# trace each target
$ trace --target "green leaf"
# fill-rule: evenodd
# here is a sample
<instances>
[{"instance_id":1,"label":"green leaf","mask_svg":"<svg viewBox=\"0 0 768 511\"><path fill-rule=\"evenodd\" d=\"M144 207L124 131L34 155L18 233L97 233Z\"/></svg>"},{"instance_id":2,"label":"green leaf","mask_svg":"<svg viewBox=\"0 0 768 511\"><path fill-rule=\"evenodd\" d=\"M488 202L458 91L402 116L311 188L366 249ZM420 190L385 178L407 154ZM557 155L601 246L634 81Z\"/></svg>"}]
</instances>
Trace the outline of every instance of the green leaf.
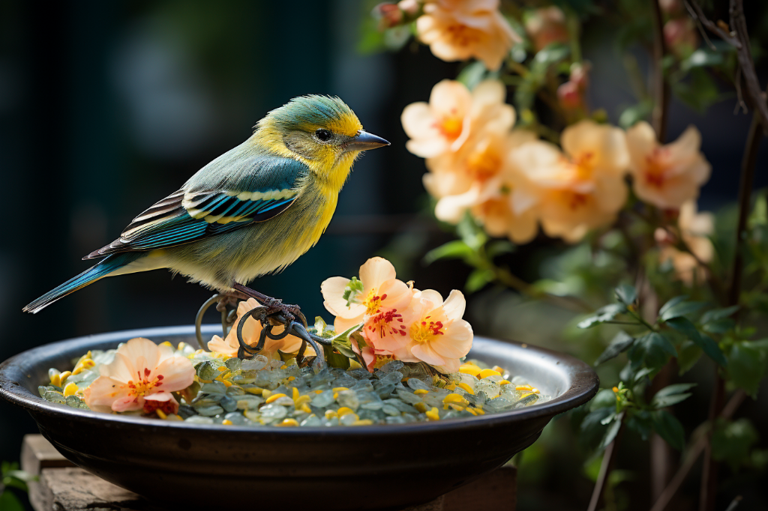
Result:
<instances>
[{"instance_id":1,"label":"green leaf","mask_svg":"<svg viewBox=\"0 0 768 511\"><path fill-rule=\"evenodd\" d=\"M681 62L681 70L687 72L694 68L721 65L724 61L722 53L706 48L700 48L695 51L687 58Z\"/></svg>"},{"instance_id":2,"label":"green leaf","mask_svg":"<svg viewBox=\"0 0 768 511\"><path fill-rule=\"evenodd\" d=\"M711 321L702 325L702 330L703 330L709 333L719 334L723 334L728 332L735 328L735 320L728 318L725 318L717 320Z\"/></svg>"},{"instance_id":3,"label":"green leaf","mask_svg":"<svg viewBox=\"0 0 768 511\"><path fill-rule=\"evenodd\" d=\"M659 312L659 316L663 315L671 308L687 299L689 295L681 295L673 298L668 301L660 308Z\"/></svg>"},{"instance_id":4,"label":"green leaf","mask_svg":"<svg viewBox=\"0 0 768 511\"><path fill-rule=\"evenodd\" d=\"M598 448L598 452L603 450L614 440L618 433L621 427L622 421L624 414L622 413L617 415L606 431L605 435Z\"/></svg>"},{"instance_id":5,"label":"green leaf","mask_svg":"<svg viewBox=\"0 0 768 511\"><path fill-rule=\"evenodd\" d=\"M680 376L690 370L701 357L703 350L692 341L686 339L682 344L678 350L677 362L679 369Z\"/></svg>"},{"instance_id":6,"label":"green leaf","mask_svg":"<svg viewBox=\"0 0 768 511\"><path fill-rule=\"evenodd\" d=\"M698 111L703 113L708 107L722 99L719 89L717 85L707 71L702 68L694 68L690 70L690 80L686 81L680 81L672 83L672 89L676 96L690 107Z\"/></svg>"},{"instance_id":7,"label":"green leaf","mask_svg":"<svg viewBox=\"0 0 768 511\"><path fill-rule=\"evenodd\" d=\"M619 126L624 129L628 129L638 122L649 117L653 109L653 102L649 100L643 100L637 104L626 108L621 114L619 118Z\"/></svg>"},{"instance_id":8,"label":"green leaf","mask_svg":"<svg viewBox=\"0 0 768 511\"><path fill-rule=\"evenodd\" d=\"M469 212L466 212L457 226L457 232L462 241L473 250L476 251L487 242L488 237Z\"/></svg>"},{"instance_id":9,"label":"green leaf","mask_svg":"<svg viewBox=\"0 0 768 511\"><path fill-rule=\"evenodd\" d=\"M315 330L315 334L319 336L323 337L327 327L327 325L323 318L320 316L316 316L314 326Z\"/></svg>"},{"instance_id":10,"label":"green leaf","mask_svg":"<svg viewBox=\"0 0 768 511\"><path fill-rule=\"evenodd\" d=\"M637 292L634 286L623 284L615 288L615 294L617 299L621 302L626 305L632 305L637 298Z\"/></svg>"},{"instance_id":11,"label":"green leaf","mask_svg":"<svg viewBox=\"0 0 768 511\"><path fill-rule=\"evenodd\" d=\"M476 268L471 272L465 284L465 288L468 293L472 293L481 289L486 285L494 280L495 276L494 272L489 269Z\"/></svg>"},{"instance_id":12,"label":"green leaf","mask_svg":"<svg viewBox=\"0 0 768 511\"><path fill-rule=\"evenodd\" d=\"M514 244L506 240L498 240L488 244L486 251L487 256L492 259L500 255L513 252L517 248Z\"/></svg>"},{"instance_id":13,"label":"green leaf","mask_svg":"<svg viewBox=\"0 0 768 511\"><path fill-rule=\"evenodd\" d=\"M748 341L734 343L731 349L728 359L728 374L731 381L738 387L743 389L754 398L756 398L760 383L766 372L766 359L768 359L766 352L755 347L754 344Z\"/></svg>"},{"instance_id":14,"label":"green leaf","mask_svg":"<svg viewBox=\"0 0 768 511\"><path fill-rule=\"evenodd\" d=\"M461 71L456 79L463 84L470 90L474 89L486 76L487 70L483 62L478 61L467 64Z\"/></svg>"},{"instance_id":15,"label":"green leaf","mask_svg":"<svg viewBox=\"0 0 768 511\"><path fill-rule=\"evenodd\" d=\"M548 45L538 52L534 58L534 62L537 64L548 65L555 63L566 58L570 55L570 47L561 43L553 43Z\"/></svg>"},{"instance_id":16,"label":"green leaf","mask_svg":"<svg viewBox=\"0 0 768 511\"><path fill-rule=\"evenodd\" d=\"M752 423L747 418L743 418L732 422L718 421L712 435L712 457L718 461L725 461L730 465L732 470L737 471L739 467L750 460L750 454L754 445L759 441L759 435Z\"/></svg>"},{"instance_id":17,"label":"green leaf","mask_svg":"<svg viewBox=\"0 0 768 511\"><path fill-rule=\"evenodd\" d=\"M656 332L650 332L636 340L629 353L630 360L634 363L639 363L649 368L660 369L667 361L668 356L676 356L677 353L674 347L666 337Z\"/></svg>"},{"instance_id":18,"label":"green leaf","mask_svg":"<svg viewBox=\"0 0 768 511\"><path fill-rule=\"evenodd\" d=\"M423 257L426 264L430 264L441 259L463 259L473 254L474 252L472 248L467 245L463 240L453 240L430 251Z\"/></svg>"},{"instance_id":19,"label":"green leaf","mask_svg":"<svg viewBox=\"0 0 768 511\"><path fill-rule=\"evenodd\" d=\"M678 403L690 397L691 393L685 392L697 384L693 384L687 383L685 384L676 384L668 386L658 391L651 402L651 406L656 409L668 407Z\"/></svg>"},{"instance_id":20,"label":"green leaf","mask_svg":"<svg viewBox=\"0 0 768 511\"><path fill-rule=\"evenodd\" d=\"M651 413L651 418L654 430L671 446L679 450L683 450L685 443L685 436L683 428L680 422L671 414L664 410L657 410Z\"/></svg>"},{"instance_id":21,"label":"green leaf","mask_svg":"<svg viewBox=\"0 0 768 511\"><path fill-rule=\"evenodd\" d=\"M323 345L326 361L330 367L345 369L349 368L349 359L356 357L350 347L351 356L343 352L342 350L347 351L346 347L338 345L331 346ZM340 352L335 354L334 349L338 350Z\"/></svg>"},{"instance_id":22,"label":"green leaf","mask_svg":"<svg viewBox=\"0 0 768 511\"><path fill-rule=\"evenodd\" d=\"M349 307L351 303L356 297L359 294L363 292L364 286L362 282L356 277L352 277L352 278L347 285L344 290L342 297L346 302L347 307Z\"/></svg>"},{"instance_id":23,"label":"green leaf","mask_svg":"<svg viewBox=\"0 0 768 511\"><path fill-rule=\"evenodd\" d=\"M13 493L9 491L5 491L2 493L0 493L0 510L5 511L26 511L23 505Z\"/></svg>"},{"instance_id":24,"label":"green leaf","mask_svg":"<svg viewBox=\"0 0 768 511\"><path fill-rule=\"evenodd\" d=\"M695 327L691 321L683 317L677 317L666 321L666 324L676 330L682 333L699 346L710 358L723 367L727 366L727 361L723 353L717 343L709 337L700 333Z\"/></svg>"},{"instance_id":25,"label":"green leaf","mask_svg":"<svg viewBox=\"0 0 768 511\"><path fill-rule=\"evenodd\" d=\"M616 396L614 392L610 389L602 389L595 396L590 403L590 411L594 411L600 408L613 407L615 408L616 402Z\"/></svg>"},{"instance_id":26,"label":"green leaf","mask_svg":"<svg viewBox=\"0 0 768 511\"><path fill-rule=\"evenodd\" d=\"M602 423L606 418L614 414L614 408L604 407L591 412L585 416L581 423L580 428L582 440L588 444L594 446L604 434L605 428Z\"/></svg>"},{"instance_id":27,"label":"green leaf","mask_svg":"<svg viewBox=\"0 0 768 511\"><path fill-rule=\"evenodd\" d=\"M638 410L637 412L629 416L626 422L627 427L639 434L643 441L647 441L653 432L653 421L652 423L650 412L646 410Z\"/></svg>"},{"instance_id":28,"label":"green leaf","mask_svg":"<svg viewBox=\"0 0 768 511\"><path fill-rule=\"evenodd\" d=\"M701 323L704 324L723 319L728 318L737 311L738 311L740 307L739 305L735 305L730 307L710 310L703 314L700 320Z\"/></svg>"},{"instance_id":29,"label":"green leaf","mask_svg":"<svg viewBox=\"0 0 768 511\"><path fill-rule=\"evenodd\" d=\"M584 329L612 320L618 315L627 312L627 307L623 304L610 304L599 309L594 315L587 318L578 323L577 327Z\"/></svg>"},{"instance_id":30,"label":"green leaf","mask_svg":"<svg viewBox=\"0 0 768 511\"><path fill-rule=\"evenodd\" d=\"M623 331L619 331L608 346L595 362L595 366L599 365L614 358L631 347L635 340L634 338Z\"/></svg>"},{"instance_id":31,"label":"green leaf","mask_svg":"<svg viewBox=\"0 0 768 511\"><path fill-rule=\"evenodd\" d=\"M666 309L663 313L660 310L660 320L665 321L675 318L684 316L693 312L695 312L704 307L707 304L703 302L687 302L683 301L672 306Z\"/></svg>"}]
</instances>

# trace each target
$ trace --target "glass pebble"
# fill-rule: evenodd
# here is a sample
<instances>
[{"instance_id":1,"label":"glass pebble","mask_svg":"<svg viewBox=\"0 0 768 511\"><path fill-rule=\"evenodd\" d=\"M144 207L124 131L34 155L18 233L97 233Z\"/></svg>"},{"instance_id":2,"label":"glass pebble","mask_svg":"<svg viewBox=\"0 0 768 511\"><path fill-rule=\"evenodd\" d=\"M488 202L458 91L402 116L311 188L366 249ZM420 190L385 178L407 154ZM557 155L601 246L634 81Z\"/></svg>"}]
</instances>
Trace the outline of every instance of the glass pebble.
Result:
<instances>
[{"instance_id":1,"label":"glass pebble","mask_svg":"<svg viewBox=\"0 0 768 511\"><path fill-rule=\"evenodd\" d=\"M327 406L334 402L333 391L329 390L316 395L312 398L311 403L315 406L322 408Z\"/></svg>"},{"instance_id":2,"label":"glass pebble","mask_svg":"<svg viewBox=\"0 0 768 511\"><path fill-rule=\"evenodd\" d=\"M241 370L246 371L256 370L257 371L262 369L267 366L269 360L263 355L256 355L251 359L241 361Z\"/></svg>"},{"instance_id":3,"label":"glass pebble","mask_svg":"<svg viewBox=\"0 0 768 511\"><path fill-rule=\"evenodd\" d=\"M237 401L233 398L229 396L225 395L220 400L219 404L224 410L228 412L232 412L237 409Z\"/></svg>"},{"instance_id":4,"label":"glass pebble","mask_svg":"<svg viewBox=\"0 0 768 511\"><path fill-rule=\"evenodd\" d=\"M224 384L220 382L215 381L211 383L204 383L201 388L200 392L207 394L214 394L221 395L226 394L227 388Z\"/></svg>"},{"instance_id":5,"label":"glass pebble","mask_svg":"<svg viewBox=\"0 0 768 511\"><path fill-rule=\"evenodd\" d=\"M404 367L404 363L398 359L393 361L389 362L383 366L379 369L379 373L385 374L393 372L398 371Z\"/></svg>"},{"instance_id":6,"label":"glass pebble","mask_svg":"<svg viewBox=\"0 0 768 511\"><path fill-rule=\"evenodd\" d=\"M46 391L43 397L47 401L60 404L66 404L66 398L61 394L57 392L53 391Z\"/></svg>"},{"instance_id":7,"label":"glass pebble","mask_svg":"<svg viewBox=\"0 0 768 511\"><path fill-rule=\"evenodd\" d=\"M406 423L406 419L404 417L398 416L387 416L385 420L387 424L402 424Z\"/></svg>"},{"instance_id":8,"label":"glass pebble","mask_svg":"<svg viewBox=\"0 0 768 511\"><path fill-rule=\"evenodd\" d=\"M197 416L192 416L186 419L185 418L185 422L195 424L213 424L214 420L213 419L209 417L199 416L195 415Z\"/></svg>"},{"instance_id":9,"label":"glass pebble","mask_svg":"<svg viewBox=\"0 0 768 511\"><path fill-rule=\"evenodd\" d=\"M233 372L238 371L241 369L242 361L238 358L229 358L225 363L226 367L231 371Z\"/></svg>"},{"instance_id":10,"label":"glass pebble","mask_svg":"<svg viewBox=\"0 0 768 511\"><path fill-rule=\"evenodd\" d=\"M412 405L421 402L422 398L418 395L417 395L405 390L397 390L396 393L399 398L403 401L407 403Z\"/></svg>"},{"instance_id":11,"label":"glass pebble","mask_svg":"<svg viewBox=\"0 0 768 511\"><path fill-rule=\"evenodd\" d=\"M393 416L400 416L401 414L400 410L394 406L390 404L384 404L381 409L382 411L388 415Z\"/></svg>"},{"instance_id":12,"label":"glass pebble","mask_svg":"<svg viewBox=\"0 0 768 511\"><path fill-rule=\"evenodd\" d=\"M221 406L215 405L211 406L198 407L196 410L200 415L209 417L213 416L218 415L224 412L224 410Z\"/></svg>"},{"instance_id":13,"label":"glass pebble","mask_svg":"<svg viewBox=\"0 0 768 511\"><path fill-rule=\"evenodd\" d=\"M321 419L314 414L310 414L307 418L300 422L300 426L305 427L317 427L322 425Z\"/></svg>"},{"instance_id":14,"label":"glass pebble","mask_svg":"<svg viewBox=\"0 0 768 511\"><path fill-rule=\"evenodd\" d=\"M292 398L285 396L283 396L274 401L273 403L278 405L285 406L293 406L294 402Z\"/></svg>"},{"instance_id":15,"label":"glass pebble","mask_svg":"<svg viewBox=\"0 0 768 511\"><path fill-rule=\"evenodd\" d=\"M387 385L379 388L375 390L375 392L378 396L382 398L386 398L389 397L394 390L395 389L395 385L391 384L393 385Z\"/></svg>"},{"instance_id":16,"label":"glass pebble","mask_svg":"<svg viewBox=\"0 0 768 511\"><path fill-rule=\"evenodd\" d=\"M432 385L428 385L418 378L410 377L407 383L408 387L414 390L430 390Z\"/></svg>"},{"instance_id":17,"label":"glass pebble","mask_svg":"<svg viewBox=\"0 0 768 511\"><path fill-rule=\"evenodd\" d=\"M351 390L346 390L338 393L337 401L339 405L347 407L353 410L357 410L360 404L356 392Z\"/></svg>"},{"instance_id":18,"label":"glass pebble","mask_svg":"<svg viewBox=\"0 0 768 511\"><path fill-rule=\"evenodd\" d=\"M212 380L216 377L218 372L216 368L212 362L208 361L201 364L197 367L197 374L200 379L207 380Z\"/></svg>"},{"instance_id":19,"label":"glass pebble","mask_svg":"<svg viewBox=\"0 0 768 511\"><path fill-rule=\"evenodd\" d=\"M260 411L262 418L280 419L284 418L287 414L287 409L283 406L272 403L271 404L263 406Z\"/></svg>"},{"instance_id":20,"label":"glass pebble","mask_svg":"<svg viewBox=\"0 0 768 511\"><path fill-rule=\"evenodd\" d=\"M243 414L239 412L230 412L225 415L223 419L231 421L235 425L244 425L246 420Z\"/></svg>"}]
</instances>

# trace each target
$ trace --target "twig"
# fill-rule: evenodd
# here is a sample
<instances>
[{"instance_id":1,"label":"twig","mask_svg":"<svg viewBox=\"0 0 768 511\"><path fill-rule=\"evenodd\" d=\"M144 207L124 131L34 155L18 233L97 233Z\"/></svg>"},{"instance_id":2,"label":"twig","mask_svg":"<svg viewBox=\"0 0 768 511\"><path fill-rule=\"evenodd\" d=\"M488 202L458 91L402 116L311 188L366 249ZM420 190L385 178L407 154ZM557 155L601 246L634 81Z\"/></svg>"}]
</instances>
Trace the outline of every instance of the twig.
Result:
<instances>
[{"instance_id":1,"label":"twig","mask_svg":"<svg viewBox=\"0 0 768 511\"><path fill-rule=\"evenodd\" d=\"M602 499L608 479L613 467L618 449L618 443L621 437L624 427L623 421L616 436L606 448L601 465L599 475L590 500L588 511L596 511Z\"/></svg>"},{"instance_id":2,"label":"twig","mask_svg":"<svg viewBox=\"0 0 768 511\"><path fill-rule=\"evenodd\" d=\"M651 509L651 511L664 511L686 478L698 459L707 444L707 435L700 435L691 446L687 449L688 453L679 469ZM725 419L730 419L746 397L746 393L742 390L738 390L730 399L719 416Z\"/></svg>"},{"instance_id":3,"label":"twig","mask_svg":"<svg viewBox=\"0 0 768 511\"><path fill-rule=\"evenodd\" d=\"M664 76L663 60L666 54L666 48L663 31L662 16L658 0L650 0L652 5L652 13L654 30L653 51L653 83L654 105L652 113L652 123L659 142L663 143L666 137L668 104L670 88Z\"/></svg>"},{"instance_id":4,"label":"twig","mask_svg":"<svg viewBox=\"0 0 768 511\"><path fill-rule=\"evenodd\" d=\"M707 18L696 0L685 0L688 9L693 19L732 46L737 49L737 60L746 85L746 91L752 107L758 116L764 132L768 136L768 107L756 74L750 48L746 21L743 9L743 0L730 0L729 14L731 31L727 32Z\"/></svg>"}]
</instances>

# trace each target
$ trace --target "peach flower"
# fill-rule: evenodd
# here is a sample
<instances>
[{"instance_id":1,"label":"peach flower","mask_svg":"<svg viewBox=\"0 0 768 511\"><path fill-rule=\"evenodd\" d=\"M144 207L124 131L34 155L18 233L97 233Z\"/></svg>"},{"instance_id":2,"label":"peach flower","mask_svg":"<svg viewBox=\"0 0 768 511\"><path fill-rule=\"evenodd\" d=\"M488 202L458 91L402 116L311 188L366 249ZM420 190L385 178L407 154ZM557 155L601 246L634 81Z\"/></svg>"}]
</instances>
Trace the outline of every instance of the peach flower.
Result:
<instances>
[{"instance_id":1,"label":"peach flower","mask_svg":"<svg viewBox=\"0 0 768 511\"><path fill-rule=\"evenodd\" d=\"M620 129L586 120L572 125L563 131L561 139L563 152L552 144L542 141L530 142L510 153L511 160L528 186L526 190L528 200L536 203L543 229L549 236L560 237L570 242L578 241L591 229L612 223L626 200L627 189L622 177L628 165L628 156L624 134Z\"/></svg>"},{"instance_id":2,"label":"peach flower","mask_svg":"<svg viewBox=\"0 0 768 511\"><path fill-rule=\"evenodd\" d=\"M240 301L237 308L237 318L224 340L216 334L208 344L208 350L226 355L228 357L236 357L240 348L237 336L237 329L243 315L260 304L254 299L249 297L248 301ZM279 357L278 350L287 353L299 352L302 342L301 338L291 335L276 340L267 337L263 349L258 353L274 360ZM263 328L261 322L249 316L243 328L243 340L250 346L257 346ZM281 334L284 330L284 326L279 325L272 328L273 334ZM304 356L315 356L314 350L308 345Z\"/></svg>"},{"instance_id":3,"label":"peach flower","mask_svg":"<svg viewBox=\"0 0 768 511\"><path fill-rule=\"evenodd\" d=\"M494 71L499 69L513 44L521 41L520 37L512 30L508 23L499 11L499 0L428 0L424 6L424 14L417 19L416 25L418 36L430 49L435 56L446 61L467 60L474 57L482 61L489 70Z\"/></svg>"},{"instance_id":4,"label":"peach flower","mask_svg":"<svg viewBox=\"0 0 768 511\"><path fill-rule=\"evenodd\" d=\"M633 187L639 198L660 208L675 209L679 208L686 202L697 198L700 186L709 179L711 167L700 151L701 139L699 131L693 126L688 127L676 141L662 146L658 143L653 129L647 122L640 122L626 132L626 136L630 159L630 169L634 177Z\"/></svg>"},{"instance_id":5,"label":"peach flower","mask_svg":"<svg viewBox=\"0 0 768 511\"><path fill-rule=\"evenodd\" d=\"M403 317L390 322L383 328L377 324L372 330L366 322L365 335L372 339L379 350L392 353L395 358L407 362L425 362L445 372L458 372L461 358L467 355L472 345L473 335L472 329L468 322L462 319L466 305L466 300L461 292L453 290L445 301L437 291L425 290L416 293L410 307L404 312Z\"/></svg>"},{"instance_id":6,"label":"peach flower","mask_svg":"<svg viewBox=\"0 0 768 511\"><path fill-rule=\"evenodd\" d=\"M669 233L661 228L654 234L661 247L659 258L661 262L671 260L677 277L688 285L692 285L695 281L702 281L706 276L706 269L700 265L697 259L707 264L712 260L714 253L714 248L708 236L714 232L714 216L710 213L697 213L697 208L694 201L688 201L681 206L678 219L679 232L682 240L696 256L680 251L671 244L674 240L669 240Z\"/></svg>"},{"instance_id":7,"label":"peach flower","mask_svg":"<svg viewBox=\"0 0 768 511\"><path fill-rule=\"evenodd\" d=\"M321 284L321 290L324 300L324 307L335 316L334 326L335 332L340 333L356 325L364 323L365 317L377 314L381 309L392 310L401 310L408 306L412 297L411 287L396 278L396 272L394 266L388 261L380 257L373 257L360 267L359 272L360 279L348 279L341 277L333 277L326 280Z\"/></svg>"},{"instance_id":8,"label":"peach flower","mask_svg":"<svg viewBox=\"0 0 768 511\"><path fill-rule=\"evenodd\" d=\"M537 139L534 133L522 130L516 130L506 135L482 130L482 138L467 144L452 160L443 159L444 168L424 177L425 186L435 196L439 181L451 175L463 174L472 184L462 193L440 197L435 212L437 219L456 224L468 209L481 224L491 236L506 236L518 243L528 242L535 236L537 229L537 220L534 210L530 207L534 204L520 193L525 189L510 162L509 154L526 143Z\"/></svg>"},{"instance_id":9,"label":"peach flower","mask_svg":"<svg viewBox=\"0 0 768 511\"><path fill-rule=\"evenodd\" d=\"M514 123L515 113L511 106L504 103L506 92L502 83L495 80L480 82L471 93L460 81L444 80L434 86L430 95L429 103L419 102L408 105L402 112L401 121L406 134L411 138L406 145L407 149L418 156L432 159L445 153L458 151L474 131L480 128L500 131L508 131Z\"/></svg>"},{"instance_id":10,"label":"peach flower","mask_svg":"<svg viewBox=\"0 0 768 511\"><path fill-rule=\"evenodd\" d=\"M118 348L112 363L100 366L100 375L84 392L85 402L91 410L106 412L121 412L142 410L147 414L159 409L166 413L176 413L179 405L171 393L185 389L194 382L195 371L190 360L182 356L176 356L170 346L159 346L146 338L134 338Z\"/></svg>"}]
</instances>

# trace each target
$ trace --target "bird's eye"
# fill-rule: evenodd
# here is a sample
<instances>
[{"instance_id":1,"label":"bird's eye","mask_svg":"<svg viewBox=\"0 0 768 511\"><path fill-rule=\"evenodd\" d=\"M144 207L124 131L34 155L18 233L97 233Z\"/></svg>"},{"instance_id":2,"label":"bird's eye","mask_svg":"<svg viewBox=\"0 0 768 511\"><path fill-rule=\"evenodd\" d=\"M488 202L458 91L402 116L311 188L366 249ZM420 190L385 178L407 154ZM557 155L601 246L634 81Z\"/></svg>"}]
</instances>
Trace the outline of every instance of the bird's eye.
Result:
<instances>
[{"instance_id":1,"label":"bird's eye","mask_svg":"<svg viewBox=\"0 0 768 511\"><path fill-rule=\"evenodd\" d=\"M320 141L324 142L328 141L332 138L332 134L329 130L323 129L320 129L316 130L315 135Z\"/></svg>"}]
</instances>

